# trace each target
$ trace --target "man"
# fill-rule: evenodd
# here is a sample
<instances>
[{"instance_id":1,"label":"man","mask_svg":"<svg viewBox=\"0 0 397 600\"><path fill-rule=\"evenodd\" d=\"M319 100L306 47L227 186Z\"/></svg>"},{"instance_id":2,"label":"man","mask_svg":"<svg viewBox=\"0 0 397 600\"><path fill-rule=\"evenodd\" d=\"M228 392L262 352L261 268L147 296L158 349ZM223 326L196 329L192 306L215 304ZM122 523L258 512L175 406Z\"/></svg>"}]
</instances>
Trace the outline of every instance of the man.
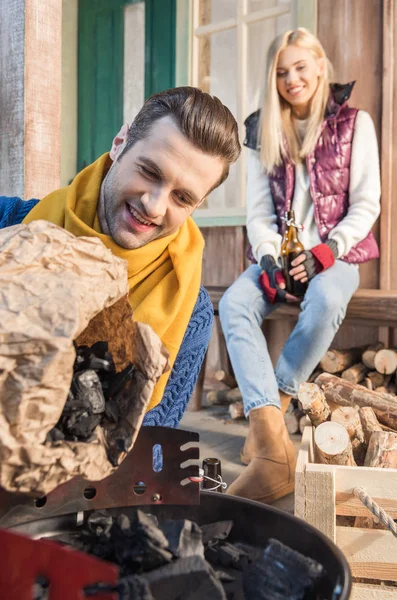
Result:
<instances>
[{"instance_id":1,"label":"man","mask_svg":"<svg viewBox=\"0 0 397 600\"><path fill-rule=\"evenodd\" d=\"M148 99L130 127L124 125L114 139L111 150L81 172L68 187L53 192L40 201L0 197L0 228L41 219L55 223L77 236L98 236L112 252L128 261L129 299L136 320L148 323L160 337L169 352L173 372L164 374L156 385L144 424L176 427L181 419L194 386L210 337L213 313L208 295L200 285L204 242L201 233L190 216L209 194L227 178L230 165L237 160L240 150L236 121L228 109L217 99L195 88L181 87L158 93Z\"/></svg>"}]
</instances>

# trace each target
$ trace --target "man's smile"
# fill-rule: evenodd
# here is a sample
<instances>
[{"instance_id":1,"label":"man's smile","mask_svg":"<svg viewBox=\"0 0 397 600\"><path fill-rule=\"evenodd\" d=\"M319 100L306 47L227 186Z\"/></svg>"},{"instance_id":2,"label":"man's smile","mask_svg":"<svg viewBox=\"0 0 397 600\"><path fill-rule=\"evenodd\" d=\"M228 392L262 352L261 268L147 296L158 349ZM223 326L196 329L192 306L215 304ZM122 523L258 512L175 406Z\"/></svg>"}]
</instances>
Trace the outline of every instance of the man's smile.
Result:
<instances>
[{"instance_id":1,"label":"man's smile","mask_svg":"<svg viewBox=\"0 0 397 600\"><path fill-rule=\"evenodd\" d=\"M134 208L127 203L126 204L127 222L131 229L137 232L143 233L155 229L158 225L146 219Z\"/></svg>"}]
</instances>

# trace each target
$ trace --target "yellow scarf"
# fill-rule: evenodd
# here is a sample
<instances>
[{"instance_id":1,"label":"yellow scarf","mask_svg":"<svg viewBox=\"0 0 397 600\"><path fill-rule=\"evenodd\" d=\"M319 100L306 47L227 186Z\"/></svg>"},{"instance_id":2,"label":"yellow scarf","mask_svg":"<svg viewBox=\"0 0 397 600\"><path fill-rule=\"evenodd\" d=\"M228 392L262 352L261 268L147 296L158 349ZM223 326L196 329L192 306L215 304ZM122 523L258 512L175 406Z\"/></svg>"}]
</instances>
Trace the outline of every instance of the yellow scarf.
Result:
<instances>
[{"instance_id":1,"label":"yellow scarf","mask_svg":"<svg viewBox=\"0 0 397 600\"><path fill-rule=\"evenodd\" d=\"M127 250L117 245L111 237L101 233L97 211L101 183L111 163L109 155L105 154L77 175L73 182L67 187L49 194L34 207L23 222L28 223L35 220L43 219L54 223L77 236L87 236L98 237L115 255L128 261L129 300L134 312L134 319L149 324L159 336L170 355L171 366L173 365L180 347L198 296L201 279L202 259L204 240L198 228L192 219L188 218L178 231L166 237L155 240L140 248L132 250ZM170 371L159 379L148 407L148 411L161 402Z\"/></svg>"}]
</instances>

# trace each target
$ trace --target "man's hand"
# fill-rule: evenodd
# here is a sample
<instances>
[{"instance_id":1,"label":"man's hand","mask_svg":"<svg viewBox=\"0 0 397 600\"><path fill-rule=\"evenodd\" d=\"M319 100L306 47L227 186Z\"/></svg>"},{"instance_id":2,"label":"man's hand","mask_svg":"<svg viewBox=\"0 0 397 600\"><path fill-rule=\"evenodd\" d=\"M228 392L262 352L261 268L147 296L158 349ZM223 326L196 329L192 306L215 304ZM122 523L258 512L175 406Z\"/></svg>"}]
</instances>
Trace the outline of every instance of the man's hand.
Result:
<instances>
[{"instance_id":1,"label":"man's hand","mask_svg":"<svg viewBox=\"0 0 397 600\"><path fill-rule=\"evenodd\" d=\"M297 281L304 283L311 280L315 275L331 267L335 262L337 254L337 245L335 241L328 239L326 243L317 245L310 250L305 251L301 254L291 263L293 267L290 272L290 275Z\"/></svg>"},{"instance_id":2,"label":"man's hand","mask_svg":"<svg viewBox=\"0 0 397 600\"><path fill-rule=\"evenodd\" d=\"M274 259L271 255L267 255L261 259L261 266L263 270L259 278L259 283L266 297L271 304L290 302L298 302L299 299L285 291L286 286L284 278L281 271L277 265Z\"/></svg>"}]
</instances>

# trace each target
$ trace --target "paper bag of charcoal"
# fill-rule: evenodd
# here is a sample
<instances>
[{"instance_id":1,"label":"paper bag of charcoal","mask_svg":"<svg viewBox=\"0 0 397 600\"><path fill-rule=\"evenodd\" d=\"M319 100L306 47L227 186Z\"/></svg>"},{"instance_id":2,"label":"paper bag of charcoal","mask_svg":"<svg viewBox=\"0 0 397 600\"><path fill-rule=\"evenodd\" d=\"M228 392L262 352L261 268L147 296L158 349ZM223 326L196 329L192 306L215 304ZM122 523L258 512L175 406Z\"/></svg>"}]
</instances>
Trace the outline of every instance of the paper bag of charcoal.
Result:
<instances>
[{"instance_id":1,"label":"paper bag of charcoal","mask_svg":"<svg viewBox=\"0 0 397 600\"><path fill-rule=\"evenodd\" d=\"M168 355L159 338L148 325L134 322L128 299L127 262L114 256L97 238L75 236L57 226L44 221L35 221L28 225L20 225L0 231L0 486L11 492L20 492L40 496L76 476L92 481L103 479L114 471L132 447L137 436L149 401L158 378L168 369Z\"/></svg>"}]
</instances>

